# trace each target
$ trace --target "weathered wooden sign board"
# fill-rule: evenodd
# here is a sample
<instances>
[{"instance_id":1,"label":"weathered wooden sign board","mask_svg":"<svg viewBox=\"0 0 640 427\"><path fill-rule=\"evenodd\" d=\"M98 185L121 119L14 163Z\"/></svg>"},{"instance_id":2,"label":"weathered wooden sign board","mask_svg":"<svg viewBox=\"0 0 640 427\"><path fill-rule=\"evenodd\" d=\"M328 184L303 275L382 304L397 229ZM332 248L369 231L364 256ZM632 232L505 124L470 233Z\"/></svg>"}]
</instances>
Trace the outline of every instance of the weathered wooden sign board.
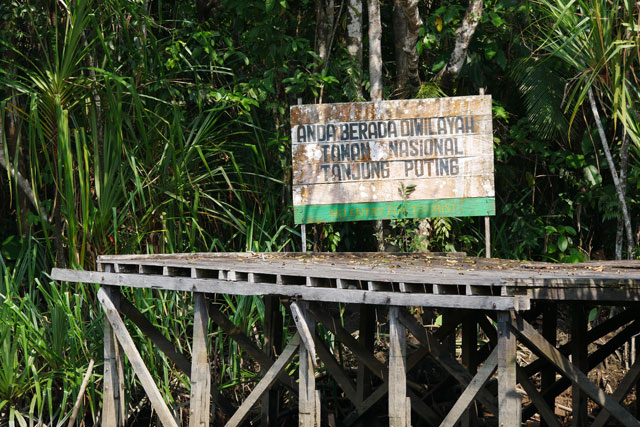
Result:
<instances>
[{"instance_id":1,"label":"weathered wooden sign board","mask_svg":"<svg viewBox=\"0 0 640 427\"><path fill-rule=\"evenodd\" d=\"M327 222L453 216L486 216L495 214L491 96L469 96L463 97L291 106L291 115L294 219L297 224Z\"/></svg>"}]
</instances>

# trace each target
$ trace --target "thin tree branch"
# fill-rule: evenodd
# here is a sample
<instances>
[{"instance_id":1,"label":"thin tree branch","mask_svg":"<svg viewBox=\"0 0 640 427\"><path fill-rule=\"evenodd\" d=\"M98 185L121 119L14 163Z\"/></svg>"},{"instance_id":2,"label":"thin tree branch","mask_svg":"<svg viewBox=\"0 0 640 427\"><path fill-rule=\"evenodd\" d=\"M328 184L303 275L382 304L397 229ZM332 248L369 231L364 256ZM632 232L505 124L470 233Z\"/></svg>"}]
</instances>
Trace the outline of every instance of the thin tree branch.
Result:
<instances>
[{"instance_id":1,"label":"thin tree branch","mask_svg":"<svg viewBox=\"0 0 640 427\"><path fill-rule=\"evenodd\" d=\"M609 147L609 146L600 117L597 108L596 103L591 86L588 90L588 95L592 112L594 117L605 155L611 174L619 201L620 205L620 209L622 213L626 231L628 242L634 243L632 232L631 223L628 211L624 193Z\"/></svg>"}]
</instances>

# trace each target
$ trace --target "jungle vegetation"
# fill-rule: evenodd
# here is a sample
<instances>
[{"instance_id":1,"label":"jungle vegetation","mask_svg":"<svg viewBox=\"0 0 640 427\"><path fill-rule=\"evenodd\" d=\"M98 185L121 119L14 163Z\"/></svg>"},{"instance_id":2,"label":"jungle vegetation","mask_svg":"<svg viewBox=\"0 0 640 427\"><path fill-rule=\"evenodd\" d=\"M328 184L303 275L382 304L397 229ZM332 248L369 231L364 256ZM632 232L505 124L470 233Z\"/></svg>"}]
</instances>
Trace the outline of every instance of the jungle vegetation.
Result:
<instances>
[{"instance_id":1,"label":"jungle vegetation","mask_svg":"<svg viewBox=\"0 0 640 427\"><path fill-rule=\"evenodd\" d=\"M100 415L102 319L93 287L52 282L48 277L51 267L92 268L98 254L216 251L300 251L300 234L292 218L289 119L289 106L298 102L319 103L479 94L482 89L493 98L497 216L491 222L493 257L570 262L598 259L637 258L640 208L638 203L640 134L638 65L640 18L638 3L626 0L470 0L373 0L194 0L3 0L0 11L0 425L65 424L90 359L96 359L95 381L91 381L78 422L92 425ZM375 251L380 244L390 251L464 251L471 255L484 255L482 218L436 218L424 221L398 220L377 228L369 222L309 226L310 251ZM189 355L189 296L131 290L127 296L168 337ZM171 369L171 363L132 327L142 353L167 400L177 409L188 397L188 379ZM222 391L255 379L235 344L214 333L211 340L219 353L217 369ZM265 312L260 298L226 298L220 305L238 328L252 335ZM149 409L133 395L128 416L133 420ZM126 388L141 391L128 371Z\"/></svg>"}]
</instances>

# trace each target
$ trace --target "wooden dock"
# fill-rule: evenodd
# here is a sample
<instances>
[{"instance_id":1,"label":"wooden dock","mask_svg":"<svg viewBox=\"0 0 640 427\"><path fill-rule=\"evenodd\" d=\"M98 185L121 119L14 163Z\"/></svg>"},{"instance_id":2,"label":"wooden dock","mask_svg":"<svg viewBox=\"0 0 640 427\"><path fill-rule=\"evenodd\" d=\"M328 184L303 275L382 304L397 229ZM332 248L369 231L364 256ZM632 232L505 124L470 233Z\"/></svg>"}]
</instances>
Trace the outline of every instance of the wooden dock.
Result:
<instances>
[{"instance_id":1,"label":"wooden dock","mask_svg":"<svg viewBox=\"0 0 640 427\"><path fill-rule=\"evenodd\" d=\"M463 254L297 253L197 253L166 255L123 255L98 257L97 271L53 269L53 280L102 284L98 297L105 312L103 426L123 426L125 419L122 351L127 356L163 425L178 425L174 414L163 400L122 321L122 314L132 320L191 379L190 426L210 425L211 402L228 416L227 426L241 425L260 401L262 425L277 425L277 400L271 393L278 386L297 392L299 426L354 425L387 396L389 425L475 426L492 418L499 426L515 427L534 416L548 426L561 426L555 412L555 397L573 385L572 423L576 426L605 426L610 418L620 425L640 427L638 417L621 404L640 379L640 362L634 364L611 396L589 380L587 373L640 333L640 312L636 309L640 296L640 262L624 261L565 265L467 257ZM192 292L195 315L191 361L181 354L137 309L120 294L120 286ZM239 408L232 408L212 383L206 343L208 318L218 325L261 366L263 377ZM278 303L286 303L297 330L284 349L262 348L240 332L208 299L211 294L258 295L265 296L265 341L277 342ZM446 373L446 380L438 387L458 388L457 400L444 408L432 402L437 391L411 380L409 372L428 357ZM351 408L337 420L330 416L316 385L316 368L321 363L351 403ZM360 366L356 377L343 368L315 330L319 323L355 356ZM382 363L372 352L375 310L389 319L388 363ZM361 313L358 339L329 312L334 303L351 304ZM557 305L568 305L572 314L570 343L556 345ZM427 328L408 311L410 307L434 308L444 315L440 329ZM588 330L588 307L607 305L619 307L618 314ZM518 345L526 347L540 358L522 367L516 359ZM299 357L298 382L284 371L297 353ZM461 358L455 356L455 336L462 331ZM408 334L421 346L409 353ZM606 343L589 353L589 344L606 339ZM588 412L587 397L602 409ZM478 345L478 332L489 338L486 344ZM521 391L526 393L528 405L522 406Z\"/></svg>"}]
</instances>

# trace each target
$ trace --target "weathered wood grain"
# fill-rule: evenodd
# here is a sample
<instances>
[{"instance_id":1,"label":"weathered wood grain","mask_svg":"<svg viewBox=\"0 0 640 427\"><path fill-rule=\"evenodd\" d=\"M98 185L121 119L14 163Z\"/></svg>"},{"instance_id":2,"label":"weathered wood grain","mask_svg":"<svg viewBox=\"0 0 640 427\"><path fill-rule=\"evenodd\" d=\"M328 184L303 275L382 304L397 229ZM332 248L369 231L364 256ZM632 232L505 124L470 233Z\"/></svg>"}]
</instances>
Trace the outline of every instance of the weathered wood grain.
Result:
<instances>
[{"instance_id":1,"label":"weathered wood grain","mask_svg":"<svg viewBox=\"0 0 640 427\"><path fill-rule=\"evenodd\" d=\"M121 382L120 377L122 370L119 366L122 363L121 350L115 335L109 319L105 317L104 322L104 372L102 424L107 427L119 427L123 426L125 421L124 414L124 396L120 387ZM120 299L120 293L118 288L113 288L107 287L105 291L115 301L114 308Z\"/></svg>"},{"instance_id":2,"label":"weathered wood grain","mask_svg":"<svg viewBox=\"0 0 640 427\"><path fill-rule=\"evenodd\" d=\"M406 380L407 376L406 351L406 334L405 327L399 322L399 307L391 306L389 309L389 372L388 376L389 390L389 427L408 427L411 421L410 416L407 420L407 391Z\"/></svg>"},{"instance_id":3,"label":"weathered wood grain","mask_svg":"<svg viewBox=\"0 0 640 427\"><path fill-rule=\"evenodd\" d=\"M516 358L516 337L509 326L511 321L511 316L509 312L499 311L497 314L498 324L497 328L498 334L498 346L496 347L498 359L498 383L499 423L501 427L519 427L521 424L521 397L516 388L517 381L516 374L517 363Z\"/></svg>"},{"instance_id":4,"label":"weathered wood grain","mask_svg":"<svg viewBox=\"0 0 640 427\"><path fill-rule=\"evenodd\" d=\"M315 379L315 355L308 349L307 345L312 348L315 354L315 345L313 343L313 334L315 334L315 322L306 322L306 303L302 303L302 307L292 302L292 313L295 313L297 306L298 324L304 325L299 329L303 329L308 336L304 339L300 337L304 345L299 346L299 370L298 399L299 427L321 427L316 425L316 421L321 407L316 403L317 397Z\"/></svg>"},{"instance_id":5,"label":"weathered wood grain","mask_svg":"<svg viewBox=\"0 0 640 427\"><path fill-rule=\"evenodd\" d=\"M303 344L309 354L310 360L314 368L317 368L316 356L316 352L313 335L311 331L315 329L315 325L308 321L306 317L303 309L298 302L292 302L290 305L290 309L297 329Z\"/></svg>"},{"instance_id":6,"label":"weathered wood grain","mask_svg":"<svg viewBox=\"0 0 640 427\"><path fill-rule=\"evenodd\" d=\"M210 415L210 400L211 376L210 367L208 359L207 340L208 325L209 317L207 313L207 305L204 294L198 293L194 293L194 317L191 372L190 379L191 387L189 416L189 427L208 427Z\"/></svg>"}]
</instances>

